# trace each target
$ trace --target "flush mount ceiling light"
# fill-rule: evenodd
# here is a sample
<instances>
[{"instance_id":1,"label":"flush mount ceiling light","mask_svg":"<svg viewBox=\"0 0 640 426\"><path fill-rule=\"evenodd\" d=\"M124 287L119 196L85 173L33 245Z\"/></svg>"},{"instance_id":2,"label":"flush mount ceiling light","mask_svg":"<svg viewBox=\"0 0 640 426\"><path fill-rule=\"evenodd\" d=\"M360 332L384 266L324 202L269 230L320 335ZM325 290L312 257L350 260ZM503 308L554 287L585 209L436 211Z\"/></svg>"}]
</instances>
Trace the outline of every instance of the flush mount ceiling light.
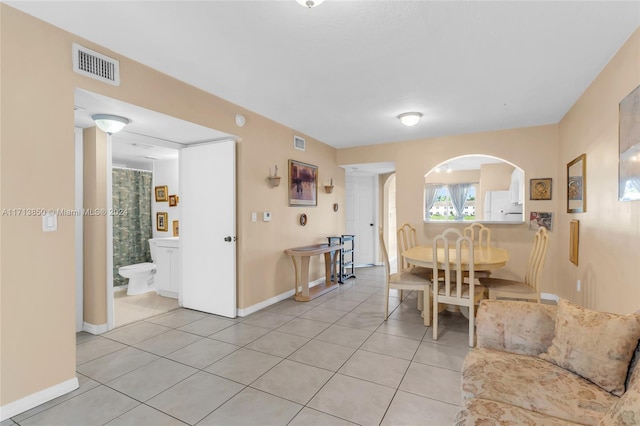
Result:
<instances>
[{"instance_id":1,"label":"flush mount ceiling light","mask_svg":"<svg viewBox=\"0 0 640 426\"><path fill-rule=\"evenodd\" d=\"M299 4L306 7L311 8L318 6L325 1L323 0L296 0Z\"/></svg>"},{"instance_id":2,"label":"flush mount ceiling light","mask_svg":"<svg viewBox=\"0 0 640 426\"><path fill-rule=\"evenodd\" d=\"M130 120L126 118L114 115L104 114L97 114L92 116L92 118L96 124L97 127L104 132L110 135L114 134L122 130L126 125L130 123Z\"/></svg>"},{"instance_id":3,"label":"flush mount ceiling light","mask_svg":"<svg viewBox=\"0 0 640 426\"><path fill-rule=\"evenodd\" d=\"M416 125L420 120L423 115L422 113L418 112L407 112L399 115L397 117L401 122L403 125L411 127L412 126Z\"/></svg>"}]
</instances>

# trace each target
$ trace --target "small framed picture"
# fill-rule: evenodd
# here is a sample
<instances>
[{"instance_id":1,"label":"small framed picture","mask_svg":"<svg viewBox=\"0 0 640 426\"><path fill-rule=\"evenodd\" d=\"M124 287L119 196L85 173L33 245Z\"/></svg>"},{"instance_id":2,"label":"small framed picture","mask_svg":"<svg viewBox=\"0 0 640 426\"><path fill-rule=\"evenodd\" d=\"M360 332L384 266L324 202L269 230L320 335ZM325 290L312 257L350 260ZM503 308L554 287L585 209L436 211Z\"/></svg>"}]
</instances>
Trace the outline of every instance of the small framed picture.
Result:
<instances>
[{"instance_id":1,"label":"small framed picture","mask_svg":"<svg viewBox=\"0 0 640 426\"><path fill-rule=\"evenodd\" d=\"M167 186L156 186L155 189L155 201L158 202L164 202L168 201L168 190Z\"/></svg>"},{"instance_id":2,"label":"small framed picture","mask_svg":"<svg viewBox=\"0 0 640 426\"><path fill-rule=\"evenodd\" d=\"M294 136L294 148L303 151L305 151L306 147L306 142L304 138L298 136Z\"/></svg>"},{"instance_id":3,"label":"small framed picture","mask_svg":"<svg viewBox=\"0 0 640 426\"><path fill-rule=\"evenodd\" d=\"M169 205L170 206L177 206L178 202L178 198L177 195L169 195L168 199Z\"/></svg>"},{"instance_id":4,"label":"small framed picture","mask_svg":"<svg viewBox=\"0 0 640 426\"><path fill-rule=\"evenodd\" d=\"M156 227L157 231L166 232L168 231L168 213L164 212L158 212L156 215Z\"/></svg>"},{"instance_id":5,"label":"small framed picture","mask_svg":"<svg viewBox=\"0 0 640 426\"><path fill-rule=\"evenodd\" d=\"M530 200L552 200L552 178L535 178L530 180Z\"/></svg>"},{"instance_id":6,"label":"small framed picture","mask_svg":"<svg viewBox=\"0 0 640 426\"><path fill-rule=\"evenodd\" d=\"M571 220L570 225L570 248L569 257L570 261L576 265L578 265L579 245L579 220Z\"/></svg>"},{"instance_id":7,"label":"small framed picture","mask_svg":"<svg viewBox=\"0 0 640 426\"><path fill-rule=\"evenodd\" d=\"M178 220L174 220L172 223L173 229L173 236L175 237L179 237L179 222Z\"/></svg>"},{"instance_id":8,"label":"small framed picture","mask_svg":"<svg viewBox=\"0 0 640 426\"><path fill-rule=\"evenodd\" d=\"M548 231L552 231L553 219L553 214L550 212L531 212L530 215L529 229L537 231L541 227L545 227Z\"/></svg>"}]
</instances>

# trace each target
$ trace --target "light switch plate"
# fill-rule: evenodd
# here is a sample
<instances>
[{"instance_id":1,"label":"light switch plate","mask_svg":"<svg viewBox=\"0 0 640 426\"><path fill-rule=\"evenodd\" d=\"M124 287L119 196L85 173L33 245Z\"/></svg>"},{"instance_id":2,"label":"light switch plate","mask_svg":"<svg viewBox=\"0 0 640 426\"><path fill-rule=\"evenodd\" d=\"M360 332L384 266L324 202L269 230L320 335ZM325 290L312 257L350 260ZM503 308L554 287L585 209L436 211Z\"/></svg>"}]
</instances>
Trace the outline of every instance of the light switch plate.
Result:
<instances>
[{"instance_id":1,"label":"light switch plate","mask_svg":"<svg viewBox=\"0 0 640 426\"><path fill-rule=\"evenodd\" d=\"M263 221L266 222L271 221L271 212L263 212Z\"/></svg>"},{"instance_id":2,"label":"light switch plate","mask_svg":"<svg viewBox=\"0 0 640 426\"><path fill-rule=\"evenodd\" d=\"M57 215L54 213L48 213L42 216L43 226L43 231L46 232L52 232L57 231Z\"/></svg>"},{"instance_id":3,"label":"light switch plate","mask_svg":"<svg viewBox=\"0 0 640 426\"><path fill-rule=\"evenodd\" d=\"M257 214L256 212L252 212L251 215L251 222L253 223L257 222Z\"/></svg>"}]
</instances>

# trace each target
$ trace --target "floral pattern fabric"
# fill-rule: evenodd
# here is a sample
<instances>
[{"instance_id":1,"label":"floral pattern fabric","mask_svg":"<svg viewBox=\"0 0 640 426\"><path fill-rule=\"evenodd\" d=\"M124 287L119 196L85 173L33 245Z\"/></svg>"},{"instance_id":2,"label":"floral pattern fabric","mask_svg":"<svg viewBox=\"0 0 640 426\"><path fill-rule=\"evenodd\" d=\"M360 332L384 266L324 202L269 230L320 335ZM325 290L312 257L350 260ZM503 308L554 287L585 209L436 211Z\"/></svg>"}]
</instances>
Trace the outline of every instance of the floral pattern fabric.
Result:
<instances>
[{"instance_id":1,"label":"floral pattern fabric","mask_svg":"<svg viewBox=\"0 0 640 426\"><path fill-rule=\"evenodd\" d=\"M517 354L536 356L546 351L551 344L554 334L555 321L557 306L514 301L497 301L483 300L478 308L477 321L477 346L487 348L511 352Z\"/></svg>"},{"instance_id":2,"label":"floral pattern fabric","mask_svg":"<svg viewBox=\"0 0 640 426\"><path fill-rule=\"evenodd\" d=\"M605 426L617 426L640 425L640 369L637 363L632 365L633 370L629 382L629 386L624 394L612 408L608 411L598 425ZM640 344L635 354L640 353Z\"/></svg>"},{"instance_id":3,"label":"floral pattern fabric","mask_svg":"<svg viewBox=\"0 0 640 426\"><path fill-rule=\"evenodd\" d=\"M578 425L575 423L566 421L504 403L482 399L472 399L465 402L463 409L456 414L455 426L469 426L482 425L491 426L495 425L508 426L538 426L542 425L549 426L559 426Z\"/></svg>"},{"instance_id":4,"label":"floral pattern fabric","mask_svg":"<svg viewBox=\"0 0 640 426\"><path fill-rule=\"evenodd\" d=\"M608 391L620 396L625 392L625 381L632 356L640 338L640 314L621 315L594 311L574 305L566 300L560 300L558 310L555 327L555 334L552 343L547 352L540 355L540 357L582 376Z\"/></svg>"},{"instance_id":5,"label":"floral pattern fabric","mask_svg":"<svg viewBox=\"0 0 640 426\"><path fill-rule=\"evenodd\" d=\"M571 422L589 425L596 425L608 410L617 402L618 398L583 378L556 365L534 356L521 355L481 348L477 348L468 354L463 365L462 382L463 398L467 400L477 398L499 402Z\"/></svg>"}]
</instances>

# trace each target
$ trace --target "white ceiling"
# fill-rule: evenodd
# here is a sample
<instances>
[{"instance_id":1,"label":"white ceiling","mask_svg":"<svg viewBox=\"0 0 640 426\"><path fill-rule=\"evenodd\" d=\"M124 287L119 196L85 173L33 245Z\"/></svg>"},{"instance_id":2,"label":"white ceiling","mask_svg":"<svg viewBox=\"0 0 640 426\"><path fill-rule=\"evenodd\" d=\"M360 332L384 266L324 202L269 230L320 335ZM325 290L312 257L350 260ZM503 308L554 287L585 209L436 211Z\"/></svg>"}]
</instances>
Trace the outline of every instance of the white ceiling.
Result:
<instances>
[{"instance_id":1,"label":"white ceiling","mask_svg":"<svg viewBox=\"0 0 640 426\"><path fill-rule=\"evenodd\" d=\"M557 123L640 23L640 1L358 1L328 0L315 9L305 9L293 0L263 1L143 1L111 2L5 1L10 5L142 63L302 132L337 148L508 128ZM424 119L414 128L403 127L395 117L404 111L422 111Z\"/></svg>"},{"instance_id":2,"label":"white ceiling","mask_svg":"<svg viewBox=\"0 0 640 426\"><path fill-rule=\"evenodd\" d=\"M114 166L123 166L151 170L154 160L173 159L178 158L178 150L186 145L219 140L234 139L235 136L176 118L81 89L76 89L74 95L74 123L76 127L84 128L96 126L91 116L95 114L113 114L122 116L130 120L128 124L123 131L112 135L112 158Z\"/></svg>"}]
</instances>

